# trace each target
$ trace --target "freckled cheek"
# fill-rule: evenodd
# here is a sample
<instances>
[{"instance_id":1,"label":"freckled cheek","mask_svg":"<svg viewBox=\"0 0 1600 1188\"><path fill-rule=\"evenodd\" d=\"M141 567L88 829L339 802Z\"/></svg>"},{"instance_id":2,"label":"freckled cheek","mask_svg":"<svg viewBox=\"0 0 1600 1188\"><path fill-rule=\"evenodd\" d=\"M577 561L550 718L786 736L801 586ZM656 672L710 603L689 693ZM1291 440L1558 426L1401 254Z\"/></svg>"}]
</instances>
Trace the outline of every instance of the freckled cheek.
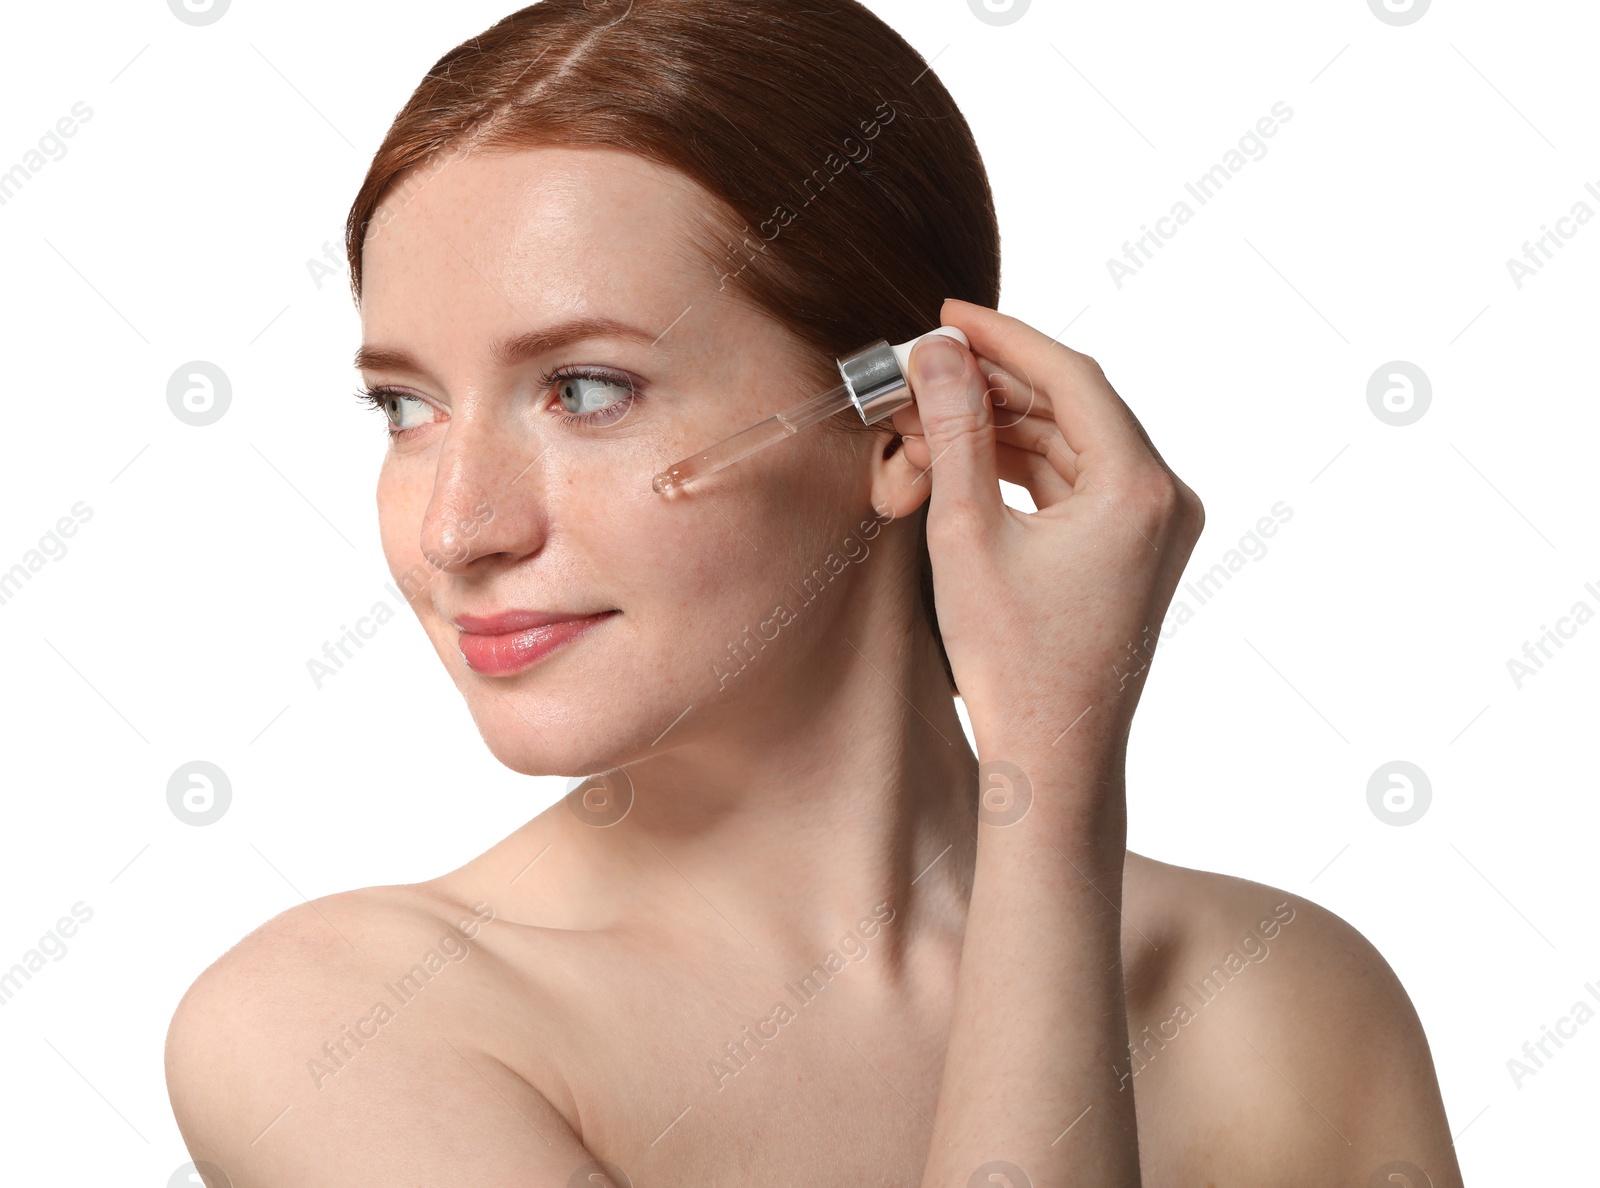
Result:
<instances>
[{"instance_id":1,"label":"freckled cheek","mask_svg":"<svg viewBox=\"0 0 1600 1188\"><path fill-rule=\"evenodd\" d=\"M614 492L600 499L586 497L571 501L554 522L565 527L576 549L587 555L596 573L625 609L631 600L636 609L671 607L707 599L729 580L740 550L749 551L739 534L738 514L726 518L708 505L689 507L686 500L670 501L647 488L642 492Z\"/></svg>"},{"instance_id":2,"label":"freckled cheek","mask_svg":"<svg viewBox=\"0 0 1600 1188\"><path fill-rule=\"evenodd\" d=\"M772 567L789 552L782 538L791 522L771 502L762 484L741 484L737 490L693 492L670 500L656 493L645 483L643 491L609 489L604 496L564 499L552 522L564 529L605 593L670 652L684 646L704 648L688 641L703 634L723 632L726 621L745 615L751 607L765 605L787 577Z\"/></svg>"}]
</instances>

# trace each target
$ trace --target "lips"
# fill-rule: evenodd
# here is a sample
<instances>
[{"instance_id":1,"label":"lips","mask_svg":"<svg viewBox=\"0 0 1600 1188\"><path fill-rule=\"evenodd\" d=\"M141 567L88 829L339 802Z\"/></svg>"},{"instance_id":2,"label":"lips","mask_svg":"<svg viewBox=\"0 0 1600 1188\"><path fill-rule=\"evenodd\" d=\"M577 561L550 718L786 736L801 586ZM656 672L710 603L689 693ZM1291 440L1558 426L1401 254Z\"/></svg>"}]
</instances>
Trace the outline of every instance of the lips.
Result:
<instances>
[{"instance_id":1,"label":"lips","mask_svg":"<svg viewBox=\"0 0 1600 1188\"><path fill-rule=\"evenodd\" d=\"M454 619L455 625L462 631L480 635L498 635L522 631L555 623L587 617L576 613L519 610L515 610L485 617L463 614Z\"/></svg>"},{"instance_id":2,"label":"lips","mask_svg":"<svg viewBox=\"0 0 1600 1188\"><path fill-rule=\"evenodd\" d=\"M486 617L461 615L454 621L461 630L459 646L465 662L475 671L484 675L504 675L525 670L542 660L552 652L620 613L615 609L584 616L558 612L514 611Z\"/></svg>"}]
</instances>

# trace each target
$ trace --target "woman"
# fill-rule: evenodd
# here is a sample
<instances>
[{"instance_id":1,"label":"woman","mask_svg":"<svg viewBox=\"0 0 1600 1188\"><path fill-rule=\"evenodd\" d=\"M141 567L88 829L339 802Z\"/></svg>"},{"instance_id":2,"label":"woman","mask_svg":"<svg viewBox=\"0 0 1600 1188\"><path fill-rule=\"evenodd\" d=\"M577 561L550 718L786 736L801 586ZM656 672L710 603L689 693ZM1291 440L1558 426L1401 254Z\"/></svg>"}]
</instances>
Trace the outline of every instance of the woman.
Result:
<instances>
[{"instance_id":1,"label":"woman","mask_svg":"<svg viewBox=\"0 0 1600 1188\"><path fill-rule=\"evenodd\" d=\"M1125 851L1124 750L1155 637L1204 517L1095 362L998 311L998 228L981 159L955 103L911 47L857 3L545 0L441 58L397 117L352 207L346 240L364 335L357 363L392 436L377 494L386 559L497 759L524 774L602 772L463 867L426 882L332 895L268 921L202 974L178 1008L167 1044L172 1105L196 1163L237 1187L340 1184L629 1185L1460 1184L1428 1045L1403 988L1351 926L1303 899L1255 883L1166 865ZM934 339L911 356L914 403L872 427L847 412L670 500L651 489L654 473L837 381L833 360L878 337L903 342L942 323L964 330L973 350ZM998 478L1026 486L1040 511L1024 515L1001 502ZM977 747L968 748L953 696L959 688Z\"/></svg>"}]
</instances>

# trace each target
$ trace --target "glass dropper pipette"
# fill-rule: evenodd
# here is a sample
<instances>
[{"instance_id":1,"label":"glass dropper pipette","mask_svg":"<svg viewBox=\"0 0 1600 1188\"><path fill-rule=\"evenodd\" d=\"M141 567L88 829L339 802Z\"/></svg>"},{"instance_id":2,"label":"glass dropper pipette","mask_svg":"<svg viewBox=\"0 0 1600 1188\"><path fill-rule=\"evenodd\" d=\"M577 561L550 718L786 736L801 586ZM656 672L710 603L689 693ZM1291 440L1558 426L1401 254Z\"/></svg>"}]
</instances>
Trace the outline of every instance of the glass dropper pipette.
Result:
<instances>
[{"instance_id":1,"label":"glass dropper pipette","mask_svg":"<svg viewBox=\"0 0 1600 1188\"><path fill-rule=\"evenodd\" d=\"M928 334L894 346L881 339L837 361L844 382L788 409L778 413L655 475L651 484L656 492L669 497L721 470L799 432L847 408L853 407L867 424L877 423L914 399L906 377L912 348ZM966 335L955 327L941 327L930 334L942 334L968 347Z\"/></svg>"}]
</instances>

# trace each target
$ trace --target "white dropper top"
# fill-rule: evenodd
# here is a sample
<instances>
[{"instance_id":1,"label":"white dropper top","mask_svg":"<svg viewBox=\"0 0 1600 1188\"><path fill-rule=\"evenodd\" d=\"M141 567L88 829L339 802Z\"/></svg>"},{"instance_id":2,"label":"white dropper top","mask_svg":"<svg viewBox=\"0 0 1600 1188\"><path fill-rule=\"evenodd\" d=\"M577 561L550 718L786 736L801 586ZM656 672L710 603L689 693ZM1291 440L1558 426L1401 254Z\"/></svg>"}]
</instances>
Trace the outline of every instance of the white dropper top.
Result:
<instances>
[{"instance_id":1,"label":"white dropper top","mask_svg":"<svg viewBox=\"0 0 1600 1188\"><path fill-rule=\"evenodd\" d=\"M942 326L934 330L901 344L892 347L902 372L909 378L910 372L910 358L913 348L916 344L933 335L943 335L957 341L964 347L970 348L970 342L963 331L956 327Z\"/></svg>"}]
</instances>

